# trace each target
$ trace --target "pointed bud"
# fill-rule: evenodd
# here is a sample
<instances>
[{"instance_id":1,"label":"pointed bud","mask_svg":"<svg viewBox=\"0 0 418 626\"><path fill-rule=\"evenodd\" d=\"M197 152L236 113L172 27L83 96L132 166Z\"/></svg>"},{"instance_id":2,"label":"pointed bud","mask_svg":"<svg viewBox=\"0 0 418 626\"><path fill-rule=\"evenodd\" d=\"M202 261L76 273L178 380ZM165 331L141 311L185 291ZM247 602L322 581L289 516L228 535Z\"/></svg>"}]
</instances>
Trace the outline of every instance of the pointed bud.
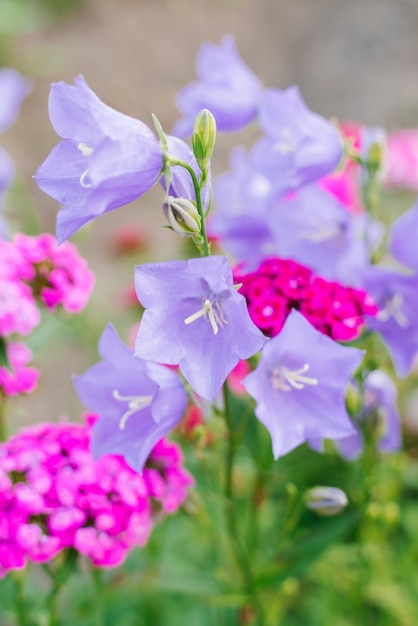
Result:
<instances>
[{"instance_id":1,"label":"pointed bud","mask_svg":"<svg viewBox=\"0 0 418 626\"><path fill-rule=\"evenodd\" d=\"M210 159L213 153L216 137L216 122L214 117L210 111L206 109L202 109L196 118L192 136L192 144L195 157L203 174L207 171Z\"/></svg>"},{"instance_id":2,"label":"pointed bud","mask_svg":"<svg viewBox=\"0 0 418 626\"><path fill-rule=\"evenodd\" d=\"M317 486L307 491L305 495L305 500L307 508L314 511L319 515L326 516L332 516L337 514L348 505L348 500L346 495L340 488L325 486Z\"/></svg>"},{"instance_id":3,"label":"pointed bud","mask_svg":"<svg viewBox=\"0 0 418 626\"><path fill-rule=\"evenodd\" d=\"M163 206L164 213L171 227L176 233L182 237L195 236L200 233L201 225L200 217L197 208L193 202L184 198L176 198L169 195Z\"/></svg>"}]
</instances>

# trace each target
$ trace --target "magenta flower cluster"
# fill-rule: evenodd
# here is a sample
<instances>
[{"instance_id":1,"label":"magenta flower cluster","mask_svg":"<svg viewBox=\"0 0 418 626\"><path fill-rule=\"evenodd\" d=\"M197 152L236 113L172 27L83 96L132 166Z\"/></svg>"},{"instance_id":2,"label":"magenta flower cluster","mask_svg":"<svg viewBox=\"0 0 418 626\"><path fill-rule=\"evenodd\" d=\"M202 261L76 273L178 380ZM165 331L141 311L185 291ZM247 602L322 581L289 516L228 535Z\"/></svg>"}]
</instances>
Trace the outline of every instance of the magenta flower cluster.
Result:
<instances>
[{"instance_id":1,"label":"magenta flower cluster","mask_svg":"<svg viewBox=\"0 0 418 626\"><path fill-rule=\"evenodd\" d=\"M71 548L88 557L95 566L112 567L120 564L132 547L145 545L157 516L175 512L185 500L188 488L193 484L193 478L183 469L181 452L176 444L161 440L152 451L142 475L138 474L128 466L121 455L105 455L95 462L90 452L91 427L97 416L89 414L84 425L65 423L60 424L44 423L23 430L0 447L0 575L5 575L8 571L25 567L27 560L40 563L49 561L62 550Z\"/></svg>"},{"instance_id":2,"label":"magenta flower cluster","mask_svg":"<svg viewBox=\"0 0 418 626\"><path fill-rule=\"evenodd\" d=\"M337 341L349 341L358 337L364 325L364 315L375 316L379 309L365 291L341 285L337 282L328 281L314 273L306 267L291 260L272 258L261 263L256 271L241 275L239 266L235 271L234 281L242 284L239 290L246 298L250 316L255 325L267 335L271 337L279 333L292 309L298 310L319 331Z\"/></svg>"},{"instance_id":3,"label":"magenta flower cluster","mask_svg":"<svg viewBox=\"0 0 418 626\"><path fill-rule=\"evenodd\" d=\"M31 329L37 324L38 316L33 314L35 299L39 299L42 304L50 309L54 309L59 305L71 313L75 313L81 310L86 304L94 285L94 274L88 269L86 260L80 256L75 246L70 243L58 247L55 237L47 233L36 236L28 236L17 232L12 242L0 241L0 257L1 263L0 280L13 283L17 285L25 299L32 304L32 318L27 320L27 328ZM25 333L16 329L15 332ZM0 334L9 334L7 331Z\"/></svg>"},{"instance_id":4,"label":"magenta flower cluster","mask_svg":"<svg viewBox=\"0 0 418 626\"><path fill-rule=\"evenodd\" d=\"M0 366L0 395L13 396L22 393L31 393L36 387L40 373L35 369L27 366L32 357L30 349L24 344L14 342L8 343L4 341L14 334L28 336L40 322L41 317L39 303L52 311L60 306L72 313L76 313L84 307L94 286L94 274L88 269L86 260L80 256L75 246L69 242L58 248L54 235L46 234L31 237L17 232L12 241L0 240L0 340L3 342L8 364Z\"/></svg>"},{"instance_id":5,"label":"magenta flower cluster","mask_svg":"<svg viewBox=\"0 0 418 626\"><path fill-rule=\"evenodd\" d=\"M7 344L6 350L9 367L0 366L0 398L2 393L7 396L14 396L23 393L31 393L37 386L39 375L39 371L32 367L27 367L27 365L32 359L32 352L26 344L12 342Z\"/></svg>"}]
</instances>

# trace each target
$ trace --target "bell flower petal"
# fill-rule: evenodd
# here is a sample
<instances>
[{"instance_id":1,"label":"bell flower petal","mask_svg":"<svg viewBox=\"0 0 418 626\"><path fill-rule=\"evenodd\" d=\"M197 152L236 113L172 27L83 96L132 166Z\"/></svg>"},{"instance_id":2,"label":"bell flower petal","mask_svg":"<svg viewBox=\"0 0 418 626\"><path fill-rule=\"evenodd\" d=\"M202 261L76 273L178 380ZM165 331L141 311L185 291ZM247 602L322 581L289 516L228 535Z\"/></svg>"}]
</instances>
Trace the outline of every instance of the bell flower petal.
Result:
<instances>
[{"instance_id":1,"label":"bell flower petal","mask_svg":"<svg viewBox=\"0 0 418 626\"><path fill-rule=\"evenodd\" d=\"M255 414L271 433L274 457L278 458L305 441L323 438L339 438L352 434L354 430L345 407L345 393L347 384L362 360L363 352L357 349L342 346L313 328L307 320L294 309L287 319L282 331L265 345L260 362L256 370L243 380L243 385L256 401Z\"/></svg>"},{"instance_id":2,"label":"bell flower petal","mask_svg":"<svg viewBox=\"0 0 418 626\"><path fill-rule=\"evenodd\" d=\"M203 44L198 53L196 61L196 71L198 80L184 87L178 94L176 104L183 116L174 127L173 134L184 136L191 135L196 116L203 109L207 109L215 116L218 132L235 131L242 129L256 117L258 104L262 89L260 81L240 57L232 36L225 36L219 46L209 43Z\"/></svg>"},{"instance_id":3,"label":"bell flower petal","mask_svg":"<svg viewBox=\"0 0 418 626\"><path fill-rule=\"evenodd\" d=\"M50 117L55 130L63 137L63 141L55 147L39 169L34 178L40 188L63 205L64 216L61 211L57 221L57 232L60 240L69 236L84 224L99 215L124 205L141 196L157 182L161 174L164 161L162 151L155 136L145 124L116 111L101 102L80 76L72 86L62 82L52 85L49 103ZM64 224L72 226L62 228Z\"/></svg>"},{"instance_id":4,"label":"bell flower petal","mask_svg":"<svg viewBox=\"0 0 418 626\"><path fill-rule=\"evenodd\" d=\"M140 473L154 445L176 425L183 415L187 404L187 395L177 374L164 366L146 362L133 355L133 351L120 340L113 326L109 324L100 338L99 351L102 359L82 375L74 377L74 384L81 401L91 410L98 413L100 417L94 424L92 439L92 451L95 458L109 453L122 455L130 466Z\"/></svg>"},{"instance_id":5,"label":"bell flower petal","mask_svg":"<svg viewBox=\"0 0 418 626\"><path fill-rule=\"evenodd\" d=\"M231 267L226 258L213 256L203 258L144 265L135 267L135 281L137 297L146 309L140 325L136 341L135 353L142 358L152 361L169 364L178 364L184 376L196 393L210 401L214 399L228 375L241 359L247 359L261 349L266 339L250 319L245 300L234 288Z\"/></svg>"}]
</instances>

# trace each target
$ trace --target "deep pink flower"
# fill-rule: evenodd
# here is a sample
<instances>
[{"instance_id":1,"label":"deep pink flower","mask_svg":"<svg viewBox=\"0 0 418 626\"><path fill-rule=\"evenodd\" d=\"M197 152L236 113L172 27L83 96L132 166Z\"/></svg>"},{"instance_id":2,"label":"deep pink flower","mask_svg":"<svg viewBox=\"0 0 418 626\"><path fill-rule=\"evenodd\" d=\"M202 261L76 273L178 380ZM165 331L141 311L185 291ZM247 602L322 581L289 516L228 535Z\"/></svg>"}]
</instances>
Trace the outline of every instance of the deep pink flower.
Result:
<instances>
[{"instance_id":1,"label":"deep pink flower","mask_svg":"<svg viewBox=\"0 0 418 626\"><path fill-rule=\"evenodd\" d=\"M307 268L291 260L272 258L263 262L256 271L248 274L242 274L240 268L236 268L234 280L242 285L239 290L246 298L250 316L255 325L270 337L277 335L281 330L291 310L297 308L316 329L338 341L349 341L359 336L364 324L364 315L376 315L378 308L366 292L323 279Z\"/></svg>"},{"instance_id":2,"label":"deep pink flower","mask_svg":"<svg viewBox=\"0 0 418 626\"><path fill-rule=\"evenodd\" d=\"M23 567L27 560L42 562L50 560L61 550L71 547L88 556L95 566L115 566L122 562L130 548L145 545L155 520L154 512L174 513L187 497L187 490L193 483L193 479L182 467L183 460L181 452L176 444L161 440L152 451L142 476L128 466L121 456L108 455L95 462L90 452L91 427L98 417L90 414L86 425L67 424L42 424L23 430L0 447L0 577L10 570Z\"/></svg>"}]
</instances>

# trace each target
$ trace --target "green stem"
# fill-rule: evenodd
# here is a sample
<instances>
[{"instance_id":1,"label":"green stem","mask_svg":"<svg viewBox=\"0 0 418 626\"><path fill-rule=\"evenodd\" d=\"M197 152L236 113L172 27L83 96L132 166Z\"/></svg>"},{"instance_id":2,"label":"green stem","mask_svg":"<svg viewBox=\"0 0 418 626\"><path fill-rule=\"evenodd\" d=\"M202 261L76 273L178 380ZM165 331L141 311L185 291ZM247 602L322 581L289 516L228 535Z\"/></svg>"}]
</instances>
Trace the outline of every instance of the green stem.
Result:
<instances>
[{"instance_id":1,"label":"green stem","mask_svg":"<svg viewBox=\"0 0 418 626\"><path fill-rule=\"evenodd\" d=\"M201 196L201 191L200 187L199 182L193 169L189 164L180 160L174 158L168 155L168 161L169 165L177 165L182 167L186 169L191 176L196 198L196 204L197 208L201 221L200 235L201 235L203 242L203 256L209 256L210 254L209 245L205 225L205 216L203 210Z\"/></svg>"},{"instance_id":2,"label":"green stem","mask_svg":"<svg viewBox=\"0 0 418 626\"><path fill-rule=\"evenodd\" d=\"M4 442L7 438L6 417L6 400L4 396L0 393L0 442Z\"/></svg>"},{"instance_id":3,"label":"green stem","mask_svg":"<svg viewBox=\"0 0 418 626\"><path fill-rule=\"evenodd\" d=\"M20 626L30 626L31 622L29 615L26 596L25 591L25 580L21 572L17 572L11 575L14 582L14 595L16 614L17 624Z\"/></svg>"},{"instance_id":4,"label":"green stem","mask_svg":"<svg viewBox=\"0 0 418 626\"><path fill-rule=\"evenodd\" d=\"M225 486L224 490L225 502L225 512L228 532L233 549L236 563L240 571L244 588L256 611L257 617L256 625L260 626L264 626L264 620L262 608L259 600L253 580L250 566L247 555L239 540L238 526L234 504L233 484L232 477L235 448L234 436L232 422L229 405L229 392L227 384L225 382L223 387L224 405L224 414L228 432L226 457L225 460Z\"/></svg>"},{"instance_id":5,"label":"green stem","mask_svg":"<svg viewBox=\"0 0 418 626\"><path fill-rule=\"evenodd\" d=\"M104 598L106 597L105 592L103 581L103 573L101 569L92 566L91 569L94 586L95 598L95 605L94 622L95 626L104 626L105 620L104 621L103 606Z\"/></svg>"},{"instance_id":6,"label":"green stem","mask_svg":"<svg viewBox=\"0 0 418 626\"><path fill-rule=\"evenodd\" d=\"M379 187L377 183L377 170L370 168L366 162L364 165L365 181L363 185L363 199L366 211L366 212L372 220L376 218L376 214L379 203ZM370 233L371 224L369 227L366 223L364 233L365 241L370 260L373 264L376 260L373 253L373 242Z\"/></svg>"}]
</instances>

